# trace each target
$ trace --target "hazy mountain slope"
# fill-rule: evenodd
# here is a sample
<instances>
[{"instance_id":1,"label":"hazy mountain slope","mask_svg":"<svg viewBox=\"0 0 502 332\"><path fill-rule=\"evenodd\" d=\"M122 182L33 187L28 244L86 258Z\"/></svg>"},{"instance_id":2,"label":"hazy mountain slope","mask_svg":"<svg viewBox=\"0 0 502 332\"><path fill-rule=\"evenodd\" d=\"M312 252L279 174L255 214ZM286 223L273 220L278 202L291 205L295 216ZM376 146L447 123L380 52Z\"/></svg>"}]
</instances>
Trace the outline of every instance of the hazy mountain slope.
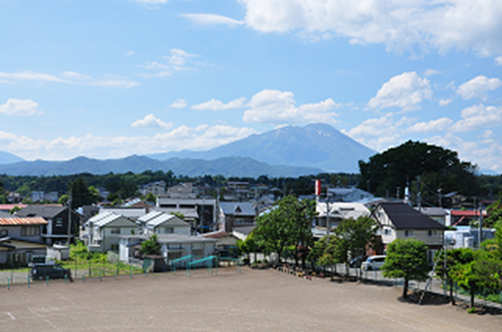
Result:
<instances>
[{"instance_id":1,"label":"hazy mountain slope","mask_svg":"<svg viewBox=\"0 0 502 332\"><path fill-rule=\"evenodd\" d=\"M301 167L279 166L273 166L247 158L238 157L224 158L209 161L205 160L181 159L175 158L163 161L159 161L142 156L131 156L123 159L99 160L80 157L67 161L58 162L37 160L32 162L23 162L5 165L0 165L0 174L17 175L33 175L37 176L66 175L82 173L105 174L110 172L119 173L133 172L140 173L146 170L158 170L171 171L178 175L182 174L190 176L207 175L242 176L256 177L260 175L267 175L275 177L295 176L322 173L321 169Z\"/></svg>"},{"instance_id":2,"label":"hazy mountain slope","mask_svg":"<svg viewBox=\"0 0 502 332\"><path fill-rule=\"evenodd\" d=\"M376 152L366 147L340 132L328 124L312 124L304 127L289 126L260 134L251 135L243 139L202 152L186 151L150 155L148 156L160 160L174 157L187 158L213 159L234 156L247 157L274 165L284 165L320 168L329 171L359 172L358 161L367 159Z\"/></svg>"},{"instance_id":3,"label":"hazy mountain slope","mask_svg":"<svg viewBox=\"0 0 502 332\"><path fill-rule=\"evenodd\" d=\"M13 154L6 152L4 152L0 151L0 164L8 164L20 162L24 161L25 160Z\"/></svg>"}]
</instances>

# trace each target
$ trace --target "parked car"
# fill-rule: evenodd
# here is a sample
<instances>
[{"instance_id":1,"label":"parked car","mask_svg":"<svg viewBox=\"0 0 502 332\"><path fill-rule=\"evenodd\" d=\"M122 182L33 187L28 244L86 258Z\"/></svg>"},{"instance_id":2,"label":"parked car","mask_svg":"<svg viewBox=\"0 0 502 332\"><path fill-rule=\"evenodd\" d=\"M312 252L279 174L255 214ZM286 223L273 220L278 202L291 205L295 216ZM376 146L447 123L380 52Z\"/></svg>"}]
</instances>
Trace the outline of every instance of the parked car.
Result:
<instances>
[{"instance_id":1,"label":"parked car","mask_svg":"<svg viewBox=\"0 0 502 332\"><path fill-rule=\"evenodd\" d=\"M375 256L370 256L361 264L361 268L366 271L375 270L379 270L383 265L385 261L386 256L384 255L373 255Z\"/></svg>"},{"instance_id":2,"label":"parked car","mask_svg":"<svg viewBox=\"0 0 502 332\"><path fill-rule=\"evenodd\" d=\"M350 261L349 266L349 267L353 268L357 268L361 267L362 262L364 262L367 258L369 256L364 255L360 255Z\"/></svg>"},{"instance_id":3,"label":"parked car","mask_svg":"<svg viewBox=\"0 0 502 332\"><path fill-rule=\"evenodd\" d=\"M41 264L33 264L31 268L31 279L45 280L48 276L50 279L61 279L67 277L72 281L71 273L71 269L65 269L57 264L48 264L45 263Z\"/></svg>"}]
</instances>

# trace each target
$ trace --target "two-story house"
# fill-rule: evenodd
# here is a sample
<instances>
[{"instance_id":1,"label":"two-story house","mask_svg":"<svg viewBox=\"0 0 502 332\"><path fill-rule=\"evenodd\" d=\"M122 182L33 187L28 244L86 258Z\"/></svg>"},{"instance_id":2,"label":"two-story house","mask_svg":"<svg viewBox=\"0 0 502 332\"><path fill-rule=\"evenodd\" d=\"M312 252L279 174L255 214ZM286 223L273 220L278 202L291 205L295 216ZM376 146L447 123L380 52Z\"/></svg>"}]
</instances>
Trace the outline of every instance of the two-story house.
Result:
<instances>
[{"instance_id":1,"label":"two-story house","mask_svg":"<svg viewBox=\"0 0 502 332\"><path fill-rule=\"evenodd\" d=\"M47 225L43 226L41 234L47 244L51 245L58 242L67 242L68 236L68 225L71 224L70 237L72 238L78 234L81 215L72 210L69 212L68 207L57 205L29 205L24 208L16 212L15 216L24 218L37 217L41 217L47 221Z\"/></svg>"},{"instance_id":2,"label":"two-story house","mask_svg":"<svg viewBox=\"0 0 502 332\"><path fill-rule=\"evenodd\" d=\"M141 233L146 235L159 234L179 234L190 235L191 231L191 225L183 220L172 214L161 212L163 211L153 211L139 218L136 222L141 228Z\"/></svg>"},{"instance_id":3,"label":"two-story house","mask_svg":"<svg viewBox=\"0 0 502 332\"><path fill-rule=\"evenodd\" d=\"M119 244L119 237L122 235L126 235L139 234L139 227L134 221L127 217L112 212L108 213L99 214L89 219L86 224L86 240L89 250L92 251L102 252L110 250L118 252Z\"/></svg>"},{"instance_id":4,"label":"two-story house","mask_svg":"<svg viewBox=\"0 0 502 332\"><path fill-rule=\"evenodd\" d=\"M380 226L380 231L381 243L384 251L390 243L397 239L404 239L413 238L424 242L428 248L428 260L432 263L435 253L443 247L445 226L425 215L417 211L409 205L404 203L385 202L379 204L372 213L371 216Z\"/></svg>"},{"instance_id":5,"label":"two-story house","mask_svg":"<svg viewBox=\"0 0 502 332\"><path fill-rule=\"evenodd\" d=\"M41 237L41 229L49 223L42 218L37 217L33 218L22 218L10 217L8 218L0 218L0 266L12 267L13 266L24 266L31 260L32 255L46 255L47 248Z\"/></svg>"}]
</instances>

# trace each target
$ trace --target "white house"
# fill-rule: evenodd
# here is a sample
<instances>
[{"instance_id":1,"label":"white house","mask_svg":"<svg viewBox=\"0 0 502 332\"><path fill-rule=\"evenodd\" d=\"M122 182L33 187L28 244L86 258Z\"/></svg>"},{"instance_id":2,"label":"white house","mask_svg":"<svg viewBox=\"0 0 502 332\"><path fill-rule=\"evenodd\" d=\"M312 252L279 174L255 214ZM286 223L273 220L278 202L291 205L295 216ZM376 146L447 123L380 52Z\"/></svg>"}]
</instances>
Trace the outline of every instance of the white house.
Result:
<instances>
[{"instance_id":1,"label":"white house","mask_svg":"<svg viewBox=\"0 0 502 332\"><path fill-rule=\"evenodd\" d=\"M123 235L139 234L139 227L134 221L122 215L111 212L109 213L99 214L89 219L86 224L87 236L87 243L90 251L98 251L103 252L109 250L118 251L119 237Z\"/></svg>"},{"instance_id":2,"label":"white house","mask_svg":"<svg viewBox=\"0 0 502 332\"><path fill-rule=\"evenodd\" d=\"M143 234L149 235L154 234L179 234L190 235L191 227L189 223L181 219L174 215L162 212L163 211L153 211L137 219L137 223L141 228Z\"/></svg>"},{"instance_id":3,"label":"white house","mask_svg":"<svg viewBox=\"0 0 502 332\"><path fill-rule=\"evenodd\" d=\"M329 215L330 229L337 227L340 221L346 219L356 219L360 217L369 217L371 213L369 209L365 205L361 203L349 202L337 202L326 204L326 202L317 202L316 206L316 210L317 214L315 222L315 226L320 227L326 227L327 216Z\"/></svg>"}]
</instances>

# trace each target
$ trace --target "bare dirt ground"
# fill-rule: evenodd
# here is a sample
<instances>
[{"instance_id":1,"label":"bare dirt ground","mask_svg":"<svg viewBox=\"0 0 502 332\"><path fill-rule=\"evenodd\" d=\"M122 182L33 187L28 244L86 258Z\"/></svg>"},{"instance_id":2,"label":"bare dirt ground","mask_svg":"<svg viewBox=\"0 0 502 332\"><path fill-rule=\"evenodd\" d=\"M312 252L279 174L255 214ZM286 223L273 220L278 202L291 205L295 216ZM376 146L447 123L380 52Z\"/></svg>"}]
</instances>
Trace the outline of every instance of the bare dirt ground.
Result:
<instances>
[{"instance_id":1,"label":"bare dirt ground","mask_svg":"<svg viewBox=\"0 0 502 332\"><path fill-rule=\"evenodd\" d=\"M464 308L451 306L440 301L432 301L422 306L400 301L401 289L391 287L345 282L331 282L327 279L315 279L310 281L272 270L252 270L244 267L239 275L235 269L218 269L218 275L212 274L203 269L192 272L190 279L181 270L175 274L162 274L136 275L132 279L128 277L86 280L84 284L81 280L66 284L62 281L55 281L46 286L46 282L36 282L28 289L27 285L15 285L9 290L5 287L0 288L0 331L335 331L502 331L502 315L492 314L467 314Z\"/></svg>"}]
</instances>

